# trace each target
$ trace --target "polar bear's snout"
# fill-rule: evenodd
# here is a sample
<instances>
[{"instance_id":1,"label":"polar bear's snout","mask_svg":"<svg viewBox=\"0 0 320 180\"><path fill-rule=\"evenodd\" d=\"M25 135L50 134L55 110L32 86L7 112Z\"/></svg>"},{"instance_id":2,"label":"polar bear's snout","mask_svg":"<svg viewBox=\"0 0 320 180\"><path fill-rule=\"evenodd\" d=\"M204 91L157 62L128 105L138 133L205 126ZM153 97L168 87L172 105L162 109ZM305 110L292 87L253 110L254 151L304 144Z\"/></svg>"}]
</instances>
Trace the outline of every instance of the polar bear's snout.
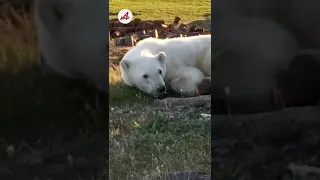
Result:
<instances>
[{"instance_id":1,"label":"polar bear's snout","mask_svg":"<svg viewBox=\"0 0 320 180\"><path fill-rule=\"evenodd\" d=\"M163 99L167 97L166 88L166 86L161 84L156 88L157 92L157 95L153 98L159 99Z\"/></svg>"},{"instance_id":2,"label":"polar bear's snout","mask_svg":"<svg viewBox=\"0 0 320 180\"><path fill-rule=\"evenodd\" d=\"M161 85L157 87L157 91L160 95L161 94L166 92L166 87L163 85Z\"/></svg>"}]
</instances>

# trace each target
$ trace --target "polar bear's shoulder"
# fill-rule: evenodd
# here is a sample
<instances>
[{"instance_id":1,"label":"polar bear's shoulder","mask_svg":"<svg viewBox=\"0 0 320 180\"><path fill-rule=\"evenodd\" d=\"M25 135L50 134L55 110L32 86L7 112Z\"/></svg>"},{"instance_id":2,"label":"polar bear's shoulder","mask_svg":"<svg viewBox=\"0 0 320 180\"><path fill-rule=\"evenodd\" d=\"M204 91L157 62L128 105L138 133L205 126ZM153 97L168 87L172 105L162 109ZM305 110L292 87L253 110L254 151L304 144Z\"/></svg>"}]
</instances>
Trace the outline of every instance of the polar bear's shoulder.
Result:
<instances>
[{"instance_id":1,"label":"polar bear's shoulder","mask_svg":"<svg viewBox=\"0 0 320 180\"><path fill-rule=\"evenodd\" d=\"M137 46L140 45L138 46L143 45L149 45L156 44L160 44L164 42L164 40L155 38L148 38L144 39L138 42L137 45Z\"/></svg>"}]
</instances>

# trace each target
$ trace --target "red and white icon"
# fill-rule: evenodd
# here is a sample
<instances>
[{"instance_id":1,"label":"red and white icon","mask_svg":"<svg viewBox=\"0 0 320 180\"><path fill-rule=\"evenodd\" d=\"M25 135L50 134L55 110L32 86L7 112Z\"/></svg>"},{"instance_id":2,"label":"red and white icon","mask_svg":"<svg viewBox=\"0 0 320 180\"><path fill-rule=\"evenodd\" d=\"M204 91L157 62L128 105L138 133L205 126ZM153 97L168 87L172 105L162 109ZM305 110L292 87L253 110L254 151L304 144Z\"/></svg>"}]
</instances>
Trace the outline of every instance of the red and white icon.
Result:
<instances>
[{"instance_id":1,"label":"red and white icon","mask_svg":"<svg viewBox=\"0 0 320 180\"><path fill-rule=\"evenodd\" d=\"M133 18L133 15L131 11L127 9L122 9L118 14L118 20L123 24L127 24L131 22Z\"/></svg>"}]
</instances>

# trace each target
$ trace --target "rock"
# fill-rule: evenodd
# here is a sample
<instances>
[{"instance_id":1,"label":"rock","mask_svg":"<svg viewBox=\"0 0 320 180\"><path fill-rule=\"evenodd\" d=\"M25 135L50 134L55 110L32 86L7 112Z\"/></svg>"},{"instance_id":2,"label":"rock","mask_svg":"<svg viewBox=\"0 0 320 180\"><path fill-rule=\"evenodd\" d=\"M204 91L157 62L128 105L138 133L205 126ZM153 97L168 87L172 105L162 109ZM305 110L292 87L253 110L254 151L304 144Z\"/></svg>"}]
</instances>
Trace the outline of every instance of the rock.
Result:
<instances>
[{"instance_id":1,"label":"rock","mask_svg":"<svg viewBox=\"0 0 320 180\"><path fill-rule=\"evenodd\" d=\"M189 106L200 107L211 106L211 95L203 95L201 96L192 97L186 98L166 98L161 100L157 99L153 101L154 105L160 106L173 107L182 106L186 106L191 107Z\"/></svg>"}]
</instances>

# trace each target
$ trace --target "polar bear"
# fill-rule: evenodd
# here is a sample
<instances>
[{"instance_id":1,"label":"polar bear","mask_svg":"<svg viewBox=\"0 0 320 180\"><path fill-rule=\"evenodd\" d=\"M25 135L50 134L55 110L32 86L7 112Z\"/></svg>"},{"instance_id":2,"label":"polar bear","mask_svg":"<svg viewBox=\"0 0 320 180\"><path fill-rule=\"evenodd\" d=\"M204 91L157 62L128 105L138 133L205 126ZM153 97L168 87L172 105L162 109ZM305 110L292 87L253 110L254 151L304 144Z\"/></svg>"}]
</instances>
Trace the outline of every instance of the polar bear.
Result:
<instances>
[{"instance_id":1,"label":"polar bear","mask_svg":"<svg viewBox=\"0 0 320 180\"><path fill-rule=\"evenodd\" d=\"M286 69L299 49L296 40L292 34L274 22L263 18L240 18L228 21L213 22L215 28L214 30L215 34L212 39L212 48L213 52L212 59L212 102L213 104L212 113L226 112L226 102L230 107L232 113L240 113L270 110L273 106L272 102L273 90L277 88L277 74Z\"/></svg>"},{"instance_id":2,"label":"polar bear","mask_svg":"<svg viewBox=\"0 0 320 180\"><path fill-rule=\"evenodd\" d=\"M69 78L79 78L87 80L101 90L107 90L108 86L108 50L107 46L108 42L108 21L107 17L108 9L108 1L102 0L36 0L34 5L35 15L35 22L37 30L39 57L43 65Z\"/></svg>"},{"instance_id":3,"label":"polar bear","mask_svg":"<svg viewBox=\"0 0 320 180\"><path fill-rule=\"evenodd\" d=\"M188 97L196 95L197 86L201 83L203 79L211 77L211 35L200 35L202 36L185 37L181 38L164 39L148 38L141 41L134 47L125 54L120 63L121 77L124 83L130 86L134 86L147 93L153 95L154 98L164 98L164 95L167 89L171 89L175 92Z\"/></svg>"}]
</instances>

